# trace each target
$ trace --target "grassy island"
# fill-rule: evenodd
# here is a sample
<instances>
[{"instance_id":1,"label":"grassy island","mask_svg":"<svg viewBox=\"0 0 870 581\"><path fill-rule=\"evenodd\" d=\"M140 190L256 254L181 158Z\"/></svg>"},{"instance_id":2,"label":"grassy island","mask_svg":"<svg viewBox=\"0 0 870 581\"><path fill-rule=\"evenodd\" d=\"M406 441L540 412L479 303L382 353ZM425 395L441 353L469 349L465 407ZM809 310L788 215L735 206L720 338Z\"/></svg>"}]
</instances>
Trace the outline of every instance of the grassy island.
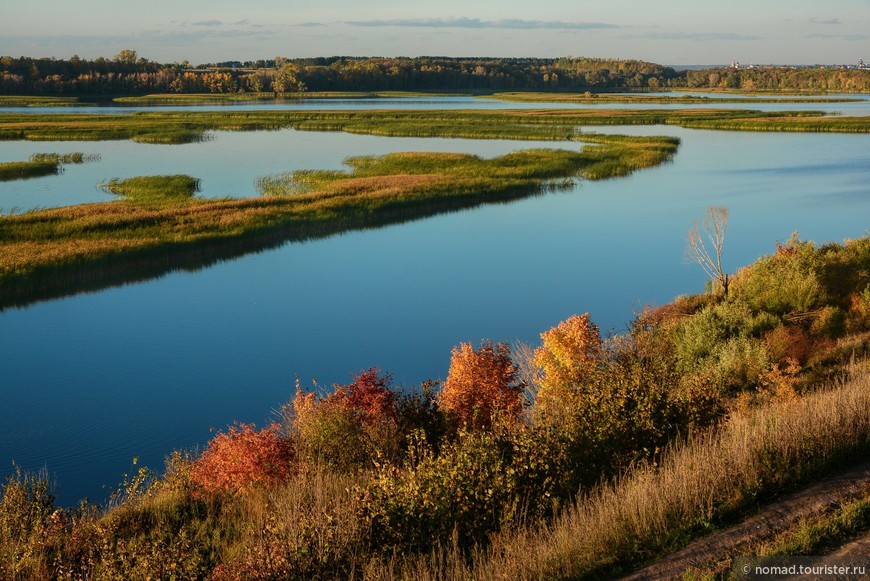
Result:
<instances>
[{"instance_id":1,"label":"grassy island","mask_svg":"<svg viewBox=\"0 0 870 581\"><path fill-rule=\"evenodd\" d=\"M343 131L376 135L414 137L443 137L565 141L578 138L577 128L584 126L651 125L672 125L690 128L758 131L843 132L870 133L870 117L852 117L832 116L816 111L770 112L728 109L592 109L412 111L401 110L349 111L241 111L231 110L217 112L195 111L141 112L127 115L73 114L48 115L0 114L0 140L132 140L149 143L186 143L203 139L208 131L222 130L235 131L272 130L286 128L321 131Z\"/></svg>"},{"instance_id":2,"label":"grassy island","mask_svg":"<svg viewBox=\"0 0 870 581\"><path fill-rule=\"evenodd\" d=\"M590 144L580 151L555 149L519 151L489 160L462 154L410 153L348 159L350 170L342 172L303 171L260 179L261 198L215 200L194 197L199 180L188 176L148 176L108 182L102 186L123 199L0 217L4 253L0 257L0 304L8 306L156 274L178 267L200 265L289 241L329 235L350 229L376 227L485 203L500 202L531 195L578 178L597 179L622 175L664 162L677 151L678 139L589 135Z\"/></svg>"},{"instance_id":3,"label":"grassy island","mask_svg":"<svg viewBox=\"0 0 870 581\"><path fill-rule=\"evenodd\" d=\"M45 176L59 173L65 164L78 164L100 160L100 155L86 155L79 152L65 154L43 153L33 154L28 161L20 162L6 162L0 163L0 181L10 181Z\"/></svg>"}]
</instances>

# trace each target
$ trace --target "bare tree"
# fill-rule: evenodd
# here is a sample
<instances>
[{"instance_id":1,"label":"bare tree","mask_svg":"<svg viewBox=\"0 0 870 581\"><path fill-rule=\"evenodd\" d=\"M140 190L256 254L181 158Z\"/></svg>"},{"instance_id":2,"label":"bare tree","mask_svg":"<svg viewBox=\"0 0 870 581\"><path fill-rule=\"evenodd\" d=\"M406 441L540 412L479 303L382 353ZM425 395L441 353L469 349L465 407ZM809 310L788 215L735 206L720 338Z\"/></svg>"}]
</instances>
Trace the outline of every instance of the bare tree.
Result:
<instances>
[{"instance_id":1,"label":"bare tree","mask_svg":"<svg viewBox=\"0 0 870 581\"><path fill-rule=\"evenodd\" d=\"M728 210L724 207L716 207L710 206L700 226L696 219L689 231L686 252L686 257L689 262L694 262L700 265L711 279L714 285L718 285L722 290L724 296L728 296L729 276L723 270L721 261L728 218Z\"/></svg>"}]
</instances>

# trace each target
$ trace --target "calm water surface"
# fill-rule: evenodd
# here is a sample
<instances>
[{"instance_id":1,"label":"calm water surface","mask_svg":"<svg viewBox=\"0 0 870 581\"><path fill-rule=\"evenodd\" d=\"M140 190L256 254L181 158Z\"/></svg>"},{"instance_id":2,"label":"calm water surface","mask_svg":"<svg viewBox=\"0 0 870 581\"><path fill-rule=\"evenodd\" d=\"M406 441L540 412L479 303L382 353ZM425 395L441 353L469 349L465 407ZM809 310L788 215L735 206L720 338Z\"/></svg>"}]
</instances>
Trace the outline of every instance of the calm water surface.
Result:
<instances>
[{"instance_id":1,"label":"calm water surface","mask_svg":"<svg viewBox=\"0 0 870 581\"><path fill-rule=\"evenodd\" d=\"M620 133L680 136L683 142L673 162L626 178L578 185L575 189L373 230L284 246L192 272L176 272L154 280L0 312L0 474L10 473L13 460L28 470L46 469L57 479L60 502L70 504L85 496L99 501L115 488L134 457L155 468L171 450L201 445L210 438L209 427L222 428L234 420L263 424L292 394L296 374L307 385L313 377L322 385L348 381L351 373L374 365L393 372L398 385L412 386L429 377L445 377L453 345L483 339L536 342L539 333L574 313L590 312L603 329L623 330L637 307L703 289L704 273L682 261L687 229L711 205L727 205L731 214L725 252L728 271L750 262L798 229L803 237L821 242L865 235L870 224L870 150L867 136L707 132L668 127L610 128ZM249 195L256 176L297 168L335 168L348 155L406 150L466 151L489 156L536 144L459 140L417 140L286 131L216 134L213 141L184 147L125 143L0 143L0 160L21 159L37 151L83 151L103 155L101 163L71 167L61 176L0 185L1 206L48 206L109 197L93 187L102 178L182 172L202 178L206 195Z\"/></svg>"}]
</instances>

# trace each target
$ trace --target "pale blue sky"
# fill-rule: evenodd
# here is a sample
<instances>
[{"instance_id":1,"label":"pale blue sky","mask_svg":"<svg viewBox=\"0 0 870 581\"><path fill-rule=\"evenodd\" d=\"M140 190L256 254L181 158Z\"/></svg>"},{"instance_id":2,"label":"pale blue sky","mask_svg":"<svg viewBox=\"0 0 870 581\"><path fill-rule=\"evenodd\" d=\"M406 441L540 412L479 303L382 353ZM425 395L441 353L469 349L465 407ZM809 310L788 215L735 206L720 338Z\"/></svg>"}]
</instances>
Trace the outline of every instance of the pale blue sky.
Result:
<instances>
[{"instance_id":1,"label":"pale blue sky","mask_svg":"<svg viewBox=\"0 0 870 581\"><path fill-rule=\"evenodd\" d=\"M870 0L733 0L713 3L703 0L477 0L473 2L457 0L245 0L77 0L0 0L0 55L68 58L75 53L84 58L111 57L124 48L135 49L142 57L161 62L179 62L186 59L192 63L269 58L343 55L390 56L590 56L648 60L664 64L724 64L736 59L742 63L813 64L854 64L859 57L870 61Z\"/></svg>"}]
</instances>

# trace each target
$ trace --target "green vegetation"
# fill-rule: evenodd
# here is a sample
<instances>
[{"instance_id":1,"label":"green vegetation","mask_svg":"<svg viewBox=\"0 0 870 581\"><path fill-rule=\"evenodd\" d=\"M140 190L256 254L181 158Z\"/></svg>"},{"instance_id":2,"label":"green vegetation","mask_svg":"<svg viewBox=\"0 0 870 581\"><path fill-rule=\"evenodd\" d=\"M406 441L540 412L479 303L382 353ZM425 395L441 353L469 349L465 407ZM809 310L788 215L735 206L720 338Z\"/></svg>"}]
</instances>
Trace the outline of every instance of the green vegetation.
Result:
<instances>
[{"instance_id":1,"label":"green vegetation","mask_svg":"<svg viewBox=\"0 0 870 581\"><path fill-rule=\"evenodd\" d=\"M9 181L39 177L56 174L59 172L59 163L51 161L31 161L22 162L4 162L0 163L0 181Z\"/></svg>"},{"instance_id":2,"label":"green vegetation","mask_svg":"<svg viewBox=\"0 0 870 581\"><path fill-rule=\"evenodd\" d=\"M578 93L522 92L506 92L488 95L484 98L514 102L543 102L597 104L622 103L635 104L664 104L668 105L695 104L743 104L766 103L830 103L859 102L863 99L852 98L810 97L783 98L774 96L745 98L713 96L667 96L623 93L594 93L590 92Z\"/></svg>"},{"instance_id":3,"label":"green vegetation","mask_svg":"<svg viewBox=\"0 0 870 581\"><path fill-rule=\"evenodd\" d=\"M562 141L596 139L576 133L579 126L650 125L666 124L692 128L763 131L870 132L870 118L829 116L811 111L768 113L757 111L717 109L639 110L614 109L544 110L374 111L238 111L144 112L127 115L36 115L0 114L0 140L115 140L126 139L155 143L182 143L206 139L207 132L216 130L247 131L289 128L316 131L342 131L386 136L540 140Z\"/></svg>"},{"instance_id":4,"label":"green vegetation","mask_svg":"<svg viewBox=\"0 0 870 581\"><path fill-rule=\"evenodd\" d=\"M33 154L27 162L6 162L0 163L0 181L8 181L38 177L56 174L62 171L63 164L78 164L100 160L99 154L86 155L79 152L66 154L44 153Z\"/></svg>"},{"instance_id":5,"label":"green vegetation","mask_svg":"<svg viewBox=\"0 0 870 581\"><path fill-rule=\"evenodd\" d=\"M20 96L0 95L0 107L48 107L75 106L86 105L76 97L33 96Z\"/></svg>"},{"instance_id":6,"label":"green vegetation","mask_svg":"<svg viewBox=\"0 0 870 581\"><path fill-rule=\"evenodd\" d=\"M2 217L3 252L0 256L0 305L11 305L162 272L169 269L237 255L285 241L324 236L351 229L375 227L487 203L507 201L531 195L579 177L598 179L623 175L664 162L675 153L679 140L668 138L594 136L596 140L581 151L555 150L520 151L488 160L469 155L412 153L348 159L351 170L344 172L302 172L259 180L264 197L233 200L214 200L191 197L198 181L187 176L143 177L110 181L105 188L126 196L126 200L53 209Z\"/></svg>"},{"instance_id":7,"label":"green vegetation","mask_svg":"<svg viewBox=\"0 0 870 581\"><path fill-rule=\"evenodd\" d=\"M794 238L733 276L729 292L680 297L672 304L642 312L627 333L604 340L589 315L575 316L542 334L541 346L524 350L487 342L454 348L445 384L426 382L417 391L393 390L391 377L372 367L324 396L300 388L281 411L282 422L259 430L240 424L218 434L200 456L173 453L161 478L145 469L126 477L109 507L56 508L45 478L17 473L0 490L0 576L15 578L135 578L145 576L224 579L348 578L379 579L574 579L614 577L728 524L777 495L870 457L870 372L865 358L870 348L870 238L820 246ZM830 516L790 532L765 551L780 553L813 551L867 525L866 497ZM353 182L377 176L381 167L473 167L478 161L404 154L412 158L357 158ZM740 383L718 370L757 356L765 360L740 368ZM327 189L344 181L330 174L323 183ZM309 196L296 192L278 199Z\"/></svg>"},{"instance_id":8,"label":"green vegetation","mask_svg":"<svg viewBox=\"0 0 870 581\"><path fill-rule=\"evenodd\" d=\"M156 203L165 204L192 197L200 188L200 180L186 175L166 175L162 176L153 176L135 177L122 180L115 178L99 186L106 191L121 196L131 201L139 203Z\"/></svg>"},{"instance_id":9,"label":"green vegetation","mask_svg":"<svg viewBox=\"0 0 870 581\"><path fill-rule=\"evenodd\" d=\"M860 532L870 530L870 495L866 494L862 498L848 502L842 506L838 506L830 513L815 518L803 520L794 528L779 536L771 544L760 549L757 553L766 556L803 555L817 555Z\"/></svg>"},{"instance_id":10,"label":"green vegetation","mask_svg":"<svg viewBox=\"0 0 870 581\"><path fill-rule=\"evenodd\" d=\"M388 99L418 97L449 96L459 94L454 93L398 91L325 91L317 92L307 91L296 93L281 93L279 97L272 93L202 93L180 94L152 94L139 96L117 97L112 100L117 103L146 105L163 104L188 104L251 101L258 101L279 102L291 100L312 99Z\"/></svg>"}]
</instances>

